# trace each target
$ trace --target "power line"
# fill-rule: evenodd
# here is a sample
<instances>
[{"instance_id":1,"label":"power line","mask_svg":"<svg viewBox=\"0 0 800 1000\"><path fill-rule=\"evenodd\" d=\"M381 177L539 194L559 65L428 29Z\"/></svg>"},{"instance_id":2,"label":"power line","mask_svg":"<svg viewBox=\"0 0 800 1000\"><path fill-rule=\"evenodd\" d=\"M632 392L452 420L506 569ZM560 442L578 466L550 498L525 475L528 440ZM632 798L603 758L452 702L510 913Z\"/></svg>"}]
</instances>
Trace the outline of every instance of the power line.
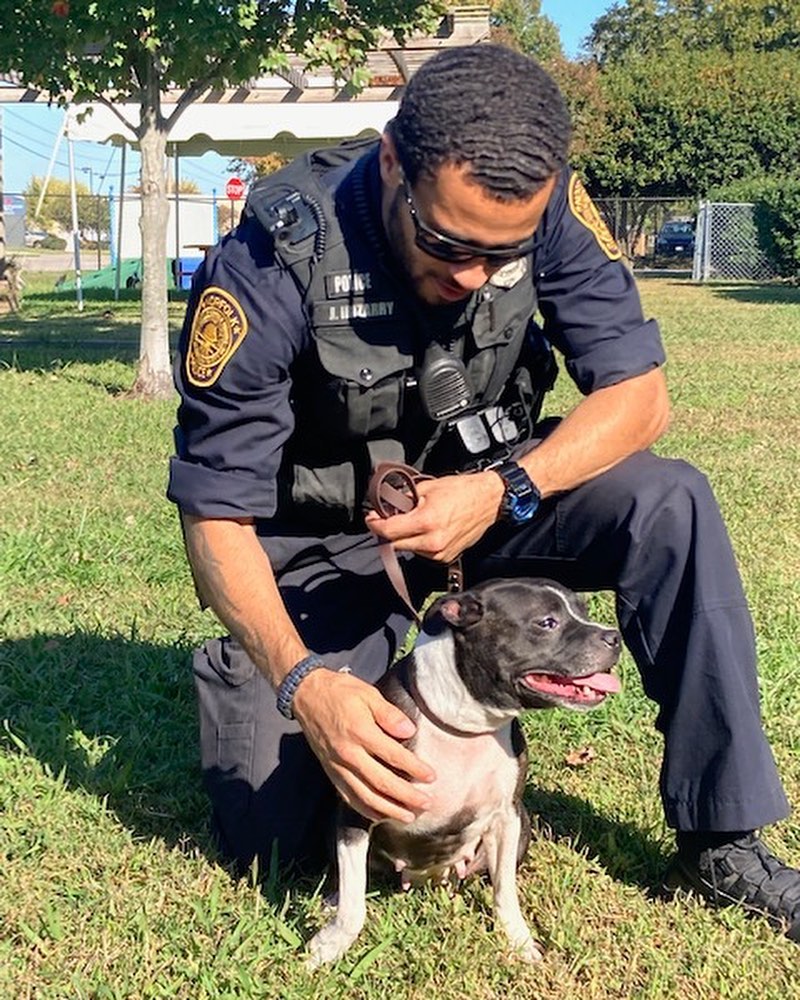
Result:
<instances>
[{"instance_id":1,"label":"power line","mask_svg":"<svg viewBox=\"0 0 800 1000\"><path fill-rule=\"evenodd\" d=\"M193 180L201 185L207 185L213 188L219 188L224 181L223 170L216 171L194 163L192 157L181 157L181 176L187 180ZM9 134L10 130L6 128L4 132L4 141L40 160L49 160L51 153L50 149L44 152L44 147L22 129L15 124L13 133L25 139L23 143ZM85 147L89 144L81 142L80 160L88 165L95 166L101 179L98 194L103 182L112 179L110 173L117 148L113 146L107 158L100 158L96 155L88 155ZM68 163L57 158L53 165L62 170L68 170ZM138 156L137 150L133 150L133 156ZM133 170L137 169L134 159ZM19 114L11 116L20 118ZM39 145L38 149L33 147Z\"/></svg>"},{"instance_id":2,"label":"power line","mask_svg":"<svg viewBox=\"0 0 800 1000\"><path fill-rule=\"evenodd\" d=\"M37 152L11 138L6 134L3 135L4 142L7 142L40 159L46 160L48 159L48 155ZM55 161L58 166L68 170L68 164L62 161Z\"/></svg>"},{"instance_id":3,"label":"power line","mask_svg":"<svg viewBox=\"0 0 800 1000\"><path fill-rule=\"evenodd\" d=\"M45 155L49 156L49 149L47 155L41 151L46 147L41 142L39 136L32 137L18 130L15 126L13 129L4 129L6 137L10 135L18 135L16 143L21 146L20 138L25 140L25 142L32 144L38 149L31 149L30 146L26 147L26 151L34 153L36 155Z\"/></svg>"},{"instance_id":4,"label":"power line","mask_svg":"<svg viewBox=\"0 0 800 1000\"><path fill-rule=\"evenodd\" d=\"M41 157L49 159L52 147L48 148L47 153L40 152L44 145L39 140L39 135L34 136L14 124L13 129L5 128L5 137L11 142L28 152ZM98 165L103 162L110 163L116 151L112 148L108 161L102 154L98 155L90 148L81 150L80 159ZM9 132L23 137L27 143L33 143L39 149L33 149L16 139L12 139ZM62 167L67 166L59 160L58 165ZM26 126L31 123L25 122Z\"/></svg>"}]
</instances>

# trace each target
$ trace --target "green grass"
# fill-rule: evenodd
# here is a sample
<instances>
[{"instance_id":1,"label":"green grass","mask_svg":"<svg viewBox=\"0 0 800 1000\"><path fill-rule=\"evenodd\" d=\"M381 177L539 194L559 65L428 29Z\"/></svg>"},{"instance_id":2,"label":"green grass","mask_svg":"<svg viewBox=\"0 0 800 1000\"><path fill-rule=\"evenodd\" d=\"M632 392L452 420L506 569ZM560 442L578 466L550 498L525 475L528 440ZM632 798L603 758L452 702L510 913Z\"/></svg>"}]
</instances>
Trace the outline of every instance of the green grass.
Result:
<instances>
[{"instance_id":1,"label":"green grass","mask_svg":"<svg viewBox=\"0 0 800 1000\"><path fill-rule=\"evenodd\" d=\"M621 664L624 692L594 714L539 713L526 720L532 759L526 802L535 814L535 840L519 875L523 907L548 952L541 966L526 969L509 959L491 925L489 891L477 881L455 896L434 888L400 895L375 887L364 934L339 965L312 975L303 969L300 947L321 922L323 887L269 873L235 884L216 859L209 839L197 757L190 651L219 627L195 605L174 511L163 497L175 405L129 400L137 338L138 297L88 300L83 313L37 278L29 280L21 317L0 317L3 461L0 473L0 990L1 998L356 998L602 998L781 998L797 995L798 948L737 912L713 913L685 898L665 903L655 891L673 844L656 796L661 743L629 657ZM800 582L800 527L796 500L798 415L796 382L800 352L800 291L778 286L701 287L659 280L642 286L646 310L662 319L675 415L660 452L687 457L708 472L728 521L757 622L765 723L791 800L800 803L800 734L796 677ZM770 846L800 865L800 823L793 818L769 831ZM566 754L591 745L596 756L585 768L568 767ZM563 376L548 407L558 411L574 398ZM599 594L593 610L610 621L611 598ZM173 336L184 305L176 300L170 313Z\"/></svg>"}]
</instances>

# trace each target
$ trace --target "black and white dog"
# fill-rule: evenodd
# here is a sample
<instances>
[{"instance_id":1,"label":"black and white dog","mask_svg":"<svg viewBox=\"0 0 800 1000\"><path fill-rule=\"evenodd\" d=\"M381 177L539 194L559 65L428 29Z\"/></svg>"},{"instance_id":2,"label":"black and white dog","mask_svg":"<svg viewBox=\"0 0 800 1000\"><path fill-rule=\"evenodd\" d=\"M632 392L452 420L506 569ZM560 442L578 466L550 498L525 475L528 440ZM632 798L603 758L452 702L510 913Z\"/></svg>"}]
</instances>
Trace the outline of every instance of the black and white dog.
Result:
<instances>
[{"instance_id":1,"label":"black and white dog","mask_svg":"<svg viewBox=\"0 0 800 1000\"><path fill-rule=\"evenodd\" d=\"M424 787L433 800L430 808L408 825L390 820L372 823L342 804L337 826L338 898L336 916L309 941L311 967L338 959L356 939L365 921L368 862L400 872L404 887L427 879L448 880L487 870L493 887L495 919L504 929L517 955L530 962L542 957L520 910L515 870L528 845L531 827L522 803L527 763L526 743L516 718L527 709L558 707L588 709L600 704L608 694L619 690L619 681L609 673L621 654L619 632L589 621L577 596L557 583L540 579L499 579L488 581L462 593L439 598L428 611L413 650L379 681L380 692L414 721L418 729L407 745L436 771L437 779Z\"/></svg>"}]
</instances>

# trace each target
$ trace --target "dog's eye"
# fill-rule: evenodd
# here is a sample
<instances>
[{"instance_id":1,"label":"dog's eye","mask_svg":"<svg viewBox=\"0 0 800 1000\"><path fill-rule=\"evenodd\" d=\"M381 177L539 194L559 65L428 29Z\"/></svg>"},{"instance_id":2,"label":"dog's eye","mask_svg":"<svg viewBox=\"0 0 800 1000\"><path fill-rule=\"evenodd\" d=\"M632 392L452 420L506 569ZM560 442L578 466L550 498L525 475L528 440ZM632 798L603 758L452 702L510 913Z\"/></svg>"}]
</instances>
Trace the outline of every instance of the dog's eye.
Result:
<instances>
[{"instance_id":1,"label":"dog's eye","mask_svg":"<svg viewBox=\"0 0 800 1000\"><path fill-rule=\"evenodd\" d=\"M557 628L559 625L559 621L554 617L550 616L536 622L539 628L550 630Z\"/></svg>"}]
</instances>

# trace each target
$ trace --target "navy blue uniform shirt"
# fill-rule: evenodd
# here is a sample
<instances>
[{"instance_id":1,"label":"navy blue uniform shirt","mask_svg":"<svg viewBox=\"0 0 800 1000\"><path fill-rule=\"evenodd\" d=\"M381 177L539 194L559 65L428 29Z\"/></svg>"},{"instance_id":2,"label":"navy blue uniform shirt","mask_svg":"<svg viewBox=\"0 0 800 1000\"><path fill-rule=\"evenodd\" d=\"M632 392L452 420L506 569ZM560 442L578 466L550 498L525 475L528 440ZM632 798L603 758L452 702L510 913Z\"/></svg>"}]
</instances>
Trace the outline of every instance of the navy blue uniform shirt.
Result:
<instances>
[{"instance_id":1,"label":"navy blue uniform shirt","mask_svg":"<svg viewBox=\"0 0 800 1000\"><path fill-rule=\"evenodd\" d=\"M175 380L181 399L178 415L177 454L171 461L168 496L187 513L209 518L271 518L277 510L277 483L284 447L293 432L294 420L290 397L294 362L313 345L293 276L274 259L271 239L254 217L248 217L212 251L195 276L175 366ZM664 355L657 323L644 319L634 279L575 173L564 169L541 222L531 266L546 338L563 356L566 369L583 394L644 373L664 363ZM186 355L196 307L204 288L219 288L218 308L233 312L234 339L227 347L222 369L211 385L193 385L187 374ZM369 165L376 218L379 212L377 151L366 153L375 161ZM208 364L216 362L210 345Z\"/></svg>"}]
</instances>

